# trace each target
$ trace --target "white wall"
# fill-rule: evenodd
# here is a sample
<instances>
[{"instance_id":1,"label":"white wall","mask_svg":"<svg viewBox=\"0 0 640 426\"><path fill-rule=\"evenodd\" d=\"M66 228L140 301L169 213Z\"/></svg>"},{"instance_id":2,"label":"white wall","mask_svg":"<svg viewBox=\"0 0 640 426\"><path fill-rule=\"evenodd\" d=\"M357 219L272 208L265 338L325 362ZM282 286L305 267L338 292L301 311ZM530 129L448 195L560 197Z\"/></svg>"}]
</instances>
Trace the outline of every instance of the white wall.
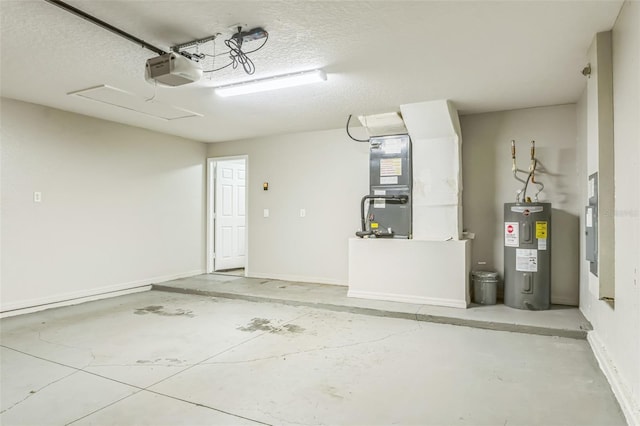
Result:
<instances>
[{"instance_id":1,"label":"white wall","mask_svg":"<svg viewBox=\"0 0 640 426\"><path fill-rule=\"evenodd\" d=\"M327 131L293 134L214 144L209 146L209 157L215 157L248 154L249 181L247 185L249 225L248 252L248 276L289 279L347 285L348 272L348 239L354 236L360 225L360 198L368 193L368 144L351 141L343 129ZM263 209L270 209L270 218L263 218ZM306 217L300 219L298 211L306 208ZM262 190L264 181L269 182L269 191Z\"/></svg>"},{"instance_id":2,"label":"white wall","mask_svg":"<svg viewBox=\"0 0 640 426\"><path fill-rule=\"evenodd\" d=\"M530 154L530 140L536 140L536 155L544 172L537 174L537 180L545 184L545 189L540 195L540 201L552 202L552 262L551 295L552 303L572 305L577 305L579 296L579 218L582 211L576 173L576 109L574 104L470 115L460 117L464 143L462 147L464 228L476 235L472 245L472 268L495 270L503 274L503 203L515 201L516 191L523 186L512 177L511 165L510 140L515 139L517 146L518 168L528 169ZM527 194L533 196L536 192L535 187L529 187ZM486 261L486 266L477 263Z\"/></svg>"},{"instance_id":3,"label":"white wall","mask_svg":"<svg viewBox=\"0 0 640 426\"><path fill-rule=\"evenodd\" d=\"M1 290L3 311L129 288L154 281L201 272L204 268L205 203L204 198L206 144L8 99L1 99L2 134L1 187L2 202L1 243ZM42 191L42 203L33 203L33 191Z\"/></svg>"},{"instance_id":4,"label":"white wall","mask_svg":"<svg viewBox=\"0 0 640 426\"><path fill-rule=\"evenodd\" d=\"M615 238L614 248L615 268L615 306L598 299L598 286L589 286L591 277L588 264L584 259L584 238L582 238L580 308L595 328L589 335L590 342L603 369L607 375L630 424L640 425L640 192L639 188L640 176L640 24L640 2L631 1L624 4L613 30L613 84L615 208L614 212ZM587 182L589 159L594 148L587 143L592 126L588 121L591 100L586 90L578 104L578 120L581 203L587 205ZM581 230L585 224L582 217Z\"/></svg>"}]
</instances>

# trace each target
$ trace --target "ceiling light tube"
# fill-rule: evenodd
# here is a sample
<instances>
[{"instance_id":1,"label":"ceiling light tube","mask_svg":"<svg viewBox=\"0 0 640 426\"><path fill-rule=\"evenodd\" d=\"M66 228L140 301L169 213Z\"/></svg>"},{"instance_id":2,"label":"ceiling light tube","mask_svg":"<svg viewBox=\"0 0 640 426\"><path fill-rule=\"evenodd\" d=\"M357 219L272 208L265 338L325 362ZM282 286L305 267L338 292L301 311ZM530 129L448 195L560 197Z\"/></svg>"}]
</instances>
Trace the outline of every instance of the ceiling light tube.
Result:
<instances>
[{"instance_id":1,"label":"ceiling light tube","mask_svg":"<svg viewBox=\"0 0 640 426\"><path fill-rule=\"evenodd\" d=\"M248 81L230 85L216 87L214 92L218 95L224 97L240 95L260 92L301 85L324 81L328 78L322 69L282 75L267 78Z\"/></svg>"}]
</instances>

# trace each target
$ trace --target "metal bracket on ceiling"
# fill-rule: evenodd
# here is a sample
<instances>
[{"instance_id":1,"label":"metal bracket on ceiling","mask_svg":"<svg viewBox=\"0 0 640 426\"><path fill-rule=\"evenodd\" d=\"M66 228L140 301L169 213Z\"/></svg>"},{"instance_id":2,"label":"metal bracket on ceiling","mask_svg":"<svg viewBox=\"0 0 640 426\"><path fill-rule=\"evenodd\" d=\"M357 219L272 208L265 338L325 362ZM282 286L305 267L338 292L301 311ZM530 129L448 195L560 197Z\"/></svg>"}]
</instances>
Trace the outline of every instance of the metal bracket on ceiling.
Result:
<instances>
[{"instance_id":1,"label":"metal bracket on ceiling","mask_svg":"<svg viewBox=\"0 0 640 426\"><path fill-rule=\"evenodd\" d=\"M212 35L204 38L198 39L184 43L172 46L171 49L174 52L178 52L182 49L183 49L212 41L214 41L217 37L221 35L220 33L216 33L215 35Z\"/></svg>"}]
</instances>

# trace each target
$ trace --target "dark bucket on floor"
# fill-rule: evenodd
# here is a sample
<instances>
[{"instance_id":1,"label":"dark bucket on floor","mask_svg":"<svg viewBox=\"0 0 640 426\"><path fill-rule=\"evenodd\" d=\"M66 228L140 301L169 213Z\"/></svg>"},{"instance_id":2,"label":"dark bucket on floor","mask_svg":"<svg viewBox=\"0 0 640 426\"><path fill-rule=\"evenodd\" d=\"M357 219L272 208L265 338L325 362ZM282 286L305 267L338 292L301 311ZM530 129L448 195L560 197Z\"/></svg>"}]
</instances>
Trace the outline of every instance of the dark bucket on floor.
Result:
<instances>
[{"instance_id":1,"label":"dark bucket on floor","mask_svg":"<svg viewBox=\"0 0 640 426\"><path fill-rule=\"evenodd\" d=\"M496 298L498 283L498 273L490 271L472 271L472 278L474 293L474 302L485 305L491 305L496 304Z\"/></svg>"}]
</instances>

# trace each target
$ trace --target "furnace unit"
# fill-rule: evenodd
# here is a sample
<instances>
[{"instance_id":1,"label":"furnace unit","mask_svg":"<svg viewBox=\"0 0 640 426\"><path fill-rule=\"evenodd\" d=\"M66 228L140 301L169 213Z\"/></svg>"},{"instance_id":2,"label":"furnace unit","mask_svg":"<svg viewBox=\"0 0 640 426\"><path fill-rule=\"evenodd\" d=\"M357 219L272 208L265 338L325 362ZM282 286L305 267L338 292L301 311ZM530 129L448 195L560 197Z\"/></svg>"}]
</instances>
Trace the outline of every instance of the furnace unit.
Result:
<instances>
[{"instance_id":1,"label":"furnace unit","mask_svg":"<svg viewBox=\"0 0 640 426\"><path fill-rule=\"evenodd\" d=\"M408 135L394 135L390 136L371 137L369 141L370 151L370 193L361 199L361 230L355 234L360 237L391 238L411 238L412 211L411 206L412 175L411 164L411 143Z\"/></svg>"}]
</instances>

